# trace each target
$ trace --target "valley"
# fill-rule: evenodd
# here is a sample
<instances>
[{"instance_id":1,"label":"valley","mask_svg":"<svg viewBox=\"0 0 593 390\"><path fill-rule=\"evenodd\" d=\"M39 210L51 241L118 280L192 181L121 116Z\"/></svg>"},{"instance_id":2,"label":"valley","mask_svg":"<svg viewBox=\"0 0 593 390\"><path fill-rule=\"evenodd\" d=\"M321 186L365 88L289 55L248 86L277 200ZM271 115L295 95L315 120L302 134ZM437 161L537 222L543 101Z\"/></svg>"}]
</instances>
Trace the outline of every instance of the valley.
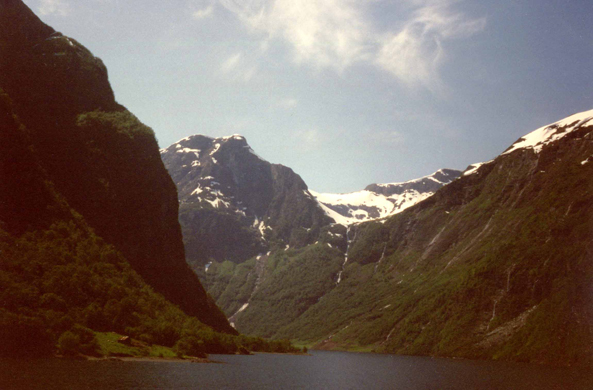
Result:
<instances>
[{"instance_id":1,"label":"valley","mask_svg":"<svg viewBox=\"0 0 593 390\"><path fill-rule=\"evenodd\" d=\"M309 348L333 364L379 359L387 373L394 355L413 355L415 364L428 367L426 357L498 360L559 366L592 366L593 356L593 110L579 112L525 134L494 158L459 170L444 167L413 180L372 184L352 193L315 192L293 168L264 160L240 134L216 137L194 133L168 146L158 144L155 131L116 100L105 64L84 45L43 22L23 0L0 0L0 356L31 368L27 359L58 356L72 359L133 357L206 359L207 354L293 353L302 355L289 361L300 365ZM312 149L328 153L348 142L380 159L392 159L393 177L401 177L396 156L422 144L465 143L461 151L481 136L485 144L499 135L464 132L436 119L434 132L410 124L431 123L435 114L416 109L410 117L387 116L371 132L363 122L355 137L329 125L326 136L314 126L303 132L284 123L309 102L271 96L274 100L265 115L273 116L283 109L282 122L290 131L296 154ZM227 92L265 73L244 64L248 57L240 53L210 67L223 72L212 77ZM228 131L268 132L277 125L249 112ZM166 107L168 98L199 89L184 84L158 91L158 106ZM327 119L338 99L325 107L313 102L312 117ZM176 110L159 124L185 132ZM35 9L45 18L68 17L44 3ZM191 13L192 22L216 16L221 6ZM184 63L158 43L153 49L178 67ZM214 88L191 104L215 110L208 100L219 92ZM354 123L363 116L353 111L335 118ZM500 116L502 134L513 134L508 117ZM344 354L325 351L376 352L389 356ZM331 167L315 162L318 175L329 174ZM279 48L258 44L260 57ZM188 41L180 40L171 50L181 50ZM196 70L172 71L170 78ZM416 144L402 134L418 136ZM254 108L251 94L245 107ZM115 80L133 78L129 72ZM431 101L443 98L433 91ZM94 370L82 364L81 373ZM243 64L243 78L235 74ZM334 82L345 82L344 72ZM390 100L401 97L389 91Z\"/></svg>"},{"instance_id":2,"label":"valley","mask_svg":"<svg viewBox=\"0 0 593 390\"><path fill-rule=\"evenodd\" d=\"M229 223L219 239L210 228L204 245L224 242L250 236L250 244L237 246L232 257L224 254L192 258L190 250L186 258L236 328L242 332L265 337L295 339L322 349L358 350L472 358L496 358L554 363L575 362L590 359L590 345L578 341L591 339L591 309L585 304L591 292L590 233L591 223L589 209L593 202L588 159L593 153L591 138L593 112L585 111L525 135L493 161L470 165L465 172L442 170L430 176L401 184L373 185L360 193L335 195L312 192L288 167L277 168L257 157L240 136L213 139L211 149L188 148L197 154L186 154L184 145L191 137L160 151L166 166L176 182L184 185L180 193L180 219L186 245L202 239L201 230L187 222L198 220L215 227L222 221ZM237 179L278 169L289 173L291 180L270 174L266 180L274 190L270 204L254 204L248 189L237 190ZM276 186L297 181L300 185L277 190ZM241 138L240 150L226 140ZM298 204L298 218L289 217ZM399 192L406 203L392 198ZM420 193L417 188L428 187L428 191ZM198 154L207 160L196 160Z\"/></svg>"}]
</instances>

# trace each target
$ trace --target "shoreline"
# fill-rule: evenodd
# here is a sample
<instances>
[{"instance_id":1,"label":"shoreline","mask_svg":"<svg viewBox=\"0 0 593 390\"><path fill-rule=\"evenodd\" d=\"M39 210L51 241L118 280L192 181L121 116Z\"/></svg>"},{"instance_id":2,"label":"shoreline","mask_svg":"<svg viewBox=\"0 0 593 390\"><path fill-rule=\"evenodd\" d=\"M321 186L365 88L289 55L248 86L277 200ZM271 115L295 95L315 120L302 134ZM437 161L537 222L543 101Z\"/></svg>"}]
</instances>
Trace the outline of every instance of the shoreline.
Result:
<instances>
[{"instance_id":1,"label":"shoreline","mask_svg":"<svg viewBox=\"0 0 593 390\"><path fill-rule=\"evenodd\" d=\"M71 357L58 355L54 355L53 358L60 359L95 361L120 362L174 362L197 363L211 363L224 364L224 362L208 359L210 358L188 357L184 358L174 357L165 357L143 356L127 356L123 357L113 356L102 356L102 357L82 355Z\"/></svg>"}]
</instances>

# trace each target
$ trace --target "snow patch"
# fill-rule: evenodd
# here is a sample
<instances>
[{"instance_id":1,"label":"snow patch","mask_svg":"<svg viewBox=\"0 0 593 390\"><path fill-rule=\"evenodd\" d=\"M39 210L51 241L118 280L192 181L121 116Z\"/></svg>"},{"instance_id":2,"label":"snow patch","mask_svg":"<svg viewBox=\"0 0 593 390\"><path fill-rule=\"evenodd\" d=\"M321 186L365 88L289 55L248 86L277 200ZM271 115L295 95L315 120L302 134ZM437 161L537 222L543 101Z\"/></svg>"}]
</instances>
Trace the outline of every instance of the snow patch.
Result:
<instances>
[{"instance_id":1,"label":"snow patch","mask_svg":"<svg viewBox=\"0 0 593 390\"><path fill-rule=\"evenodd\" d=\"M176 153L194 153L195 157L199 159L201 150L197 149L187 148L182 147L181 145L177 144L176 147L177 148Z\"/></svg>"},{"instance_id":2,"label":"snow patch","mask_svg":"<svg viewBox=\"0 0 593 390\"><path fill-rule=\"evenodd\" d=\"M213 150L208 154L211 156L217 152L220 148L220 144L218 143L216 143Z\"/></svg>"},{"instance_id":3,"label":"snow patch","mask_svg":"<svg viewBox=\"0 0 593 390\"><path fill-rule=\"evenodd\" d=\"M551 124L547 125L535 130L521 138L516 142L506 151L502 155L508 154L520 149L532 149L535 153L539 153L543 147L562 138L586 124L593 119L593 110L578 113Z\"/></svg>"},{"instance_id":4,"label":"snow patch","mask_svg":"<svg viewBox=\"0 0 593 390\"><path fill-rule=\"evenodd\" d=\"M245 310L249 305L249 303L244 303L246 304L243 304L239 310L235 313L235 315Z\"/></svg>"},{"instance_id":5,"label":"snow patch","mask_svg":"<svg viewBox=\"0 0 593 390\"><path fill-rule=\"evenodd\" d=\"M407 190L400 194L395 194L387 197L387 196L366 190L345 194L336 194L320 193L310 190L310 192L316 200L324 212L338 224L346 226L357 223L372 220L378 220L399 213L421 201L433 195L433 192L419 192L415 190ZM333 210L330 206L335 207L348 207L348 216L345 216ZM373 215L379 216L371 216L370 211L373 211Z\"/></svg>"},{"instance_id":6,"label":"snow patch","mask_svg":"<svg viewBox=\"0 0 593 390\"><path fill-rule=\"evenodd\" d=\"M198 185L198 187L193 191L192 191L190 195L198 195L205 191L202 189L200 185Z\"/></svg>"},{"instance_id":7,"label":"snow patch","mask_svg":"<svg viewBox=\"0 0 593 390\"><path fill-rule=\"evenodd\" d=\"M468 176L473 174L477 172L480 167L493 161L495 160L489 160L491 161L476 163L469 165L465 172L461 175L464 176Z\"/></svg>"}]
</instances>

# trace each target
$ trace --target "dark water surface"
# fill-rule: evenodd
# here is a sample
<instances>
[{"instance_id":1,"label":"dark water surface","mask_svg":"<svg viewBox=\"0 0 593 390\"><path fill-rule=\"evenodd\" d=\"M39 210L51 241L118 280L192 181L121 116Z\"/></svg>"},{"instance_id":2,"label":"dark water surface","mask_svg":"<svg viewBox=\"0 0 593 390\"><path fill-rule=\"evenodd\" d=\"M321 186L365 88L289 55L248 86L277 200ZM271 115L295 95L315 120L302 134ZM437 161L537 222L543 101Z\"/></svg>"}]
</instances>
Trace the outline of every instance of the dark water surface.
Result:
<instances>
[{"instance_id":1,"label":"dark water surface","mask_svg":"<svg viewBox=\"0 0 593 390\"><path fill-rule=\"evenodd\" d=\"M312 356L268 354L260 354L253 356L234 356L214 355L210 358L226 364L202 364L183 362L154 361L146 362L80 361L54 359L22 360L0 359L0 389L239 389L509 389L531 389L535 390L556 389L593 389L593 370L568 368L554 368L522 364L459 360L436 359L416 357L337 352L312 351Z\"/></svg>"}]
</instances>

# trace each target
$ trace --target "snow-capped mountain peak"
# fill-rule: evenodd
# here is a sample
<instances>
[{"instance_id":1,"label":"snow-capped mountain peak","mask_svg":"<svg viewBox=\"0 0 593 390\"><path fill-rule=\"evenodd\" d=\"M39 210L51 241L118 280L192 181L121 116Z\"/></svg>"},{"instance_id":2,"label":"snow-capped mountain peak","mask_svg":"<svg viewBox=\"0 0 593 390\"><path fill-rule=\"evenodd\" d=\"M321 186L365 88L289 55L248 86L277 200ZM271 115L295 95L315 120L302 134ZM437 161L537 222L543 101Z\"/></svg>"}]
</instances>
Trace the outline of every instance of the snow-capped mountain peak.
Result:
<instances>
[{"instance_id":1,"label":"snow-capped mountain peak","mask_svg":"<svg viewBox=\"0 0 593 390\"><path fill-rule=\"evenodd\" d=\"M430 175L404 182L394 183L371 184L361 191L343 194L320 193L310 190L309 191L316 199L327 215L337 223L344 225L348 225L365 221L384 218L396 214L433 195L438 189L459 177L461 171L446 169L441 169Z\"/></svg>"},{"instance_id":2,"label":"snow-capped mountain peak","mask_svg":"<svg viewBox=\"0 0 593 390\"><path fill-rule=\"evenodd\" d=\"M593 125L593 110L589 110L583 112L577 113L553 123L539 128L531 132L520 138L502 153L500 156L508 155L518 150L533 150L534 153L540 153L544 147L555 142L580 129L586 127ZM462 175L463 177L475 174L483 166L494 162L495 159L489 161L471 164L466 169Z\"/></svg>"},{"instance_id":3,"label":"snow-capped mountain peak","mask_svg":"<svg viewBox=\"0 0 593 390\"><path fill-rule=\"evenodd\" d=\"M578 113L551 124L541 127L522 137L501 154L508 154L520 149L533 149L534 153L539 153L544 146L554 142L577 130L583 126L592 124L593 116L593 110Z\"/></svg>"}]
</instances>

